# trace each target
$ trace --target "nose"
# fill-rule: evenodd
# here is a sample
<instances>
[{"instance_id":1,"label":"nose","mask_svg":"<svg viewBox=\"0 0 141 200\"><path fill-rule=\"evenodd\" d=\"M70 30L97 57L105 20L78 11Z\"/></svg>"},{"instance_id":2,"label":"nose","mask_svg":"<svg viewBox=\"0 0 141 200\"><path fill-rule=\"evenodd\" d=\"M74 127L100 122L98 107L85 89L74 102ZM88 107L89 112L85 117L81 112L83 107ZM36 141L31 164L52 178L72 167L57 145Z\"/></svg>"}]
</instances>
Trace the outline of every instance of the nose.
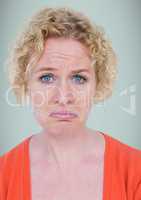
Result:
<instances>
[{"instance_id":1,"label":"nose","mask_svg":"<svg viewBox=\"0 0 141 200\"><path fill-rule=\"evenodd\" d=\"M74 103L75 96L74 91L71 86L71 85L67 80L63 79L62 79L58 85L57 92L57 94L55 96L55 103L62 104L60 105L65 104L70 104Z\"/></svg>"}]
</instances>

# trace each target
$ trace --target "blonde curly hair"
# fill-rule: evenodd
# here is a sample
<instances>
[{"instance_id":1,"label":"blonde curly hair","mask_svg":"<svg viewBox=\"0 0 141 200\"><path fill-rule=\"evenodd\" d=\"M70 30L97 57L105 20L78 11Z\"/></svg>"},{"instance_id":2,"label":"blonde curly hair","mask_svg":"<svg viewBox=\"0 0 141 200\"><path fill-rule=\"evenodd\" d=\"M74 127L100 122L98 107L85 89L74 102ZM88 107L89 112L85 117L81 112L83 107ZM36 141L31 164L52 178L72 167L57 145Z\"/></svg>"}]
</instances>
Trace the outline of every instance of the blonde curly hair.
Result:
<instances>
[{"instance_id":1,"label":"blonde curly hair","mask_svg":"<svg viewBox=\"0 0 141 200\"><path fill-rule=\"evenodd\" d=\"M42 53L43 53L45 41L50 37L63 37L76 39L88 47L91 53L91 57L96 61L92 65L95 71L97 83L96 86L96 92L94 98L94 102L97 103L106 99L112 95L113 87L114 82L117 76L117 58L115 53L112 47L110 40L106 38L104 31L102 27L90 22L88 18L81 13L73 10L69 8L50 8L46 7L39 10L30 20L26 25L24 30L17 39L12 50L10 55L8 59L8 75L9 81L16 96L17 102L21 103L23 96L26 96L27 92L27 87L28 83L27 76L27 71L32 67L34 67L40 58Z\"/></svg>"}]
</instances>

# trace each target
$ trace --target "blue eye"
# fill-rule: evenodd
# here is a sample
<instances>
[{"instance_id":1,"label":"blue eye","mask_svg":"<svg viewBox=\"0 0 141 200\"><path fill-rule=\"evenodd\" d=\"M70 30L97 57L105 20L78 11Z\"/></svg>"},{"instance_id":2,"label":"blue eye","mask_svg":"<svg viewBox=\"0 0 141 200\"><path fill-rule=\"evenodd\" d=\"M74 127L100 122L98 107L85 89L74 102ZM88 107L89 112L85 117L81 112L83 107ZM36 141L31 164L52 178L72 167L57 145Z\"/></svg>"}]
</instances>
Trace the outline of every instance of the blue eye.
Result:
<instances>
[{"instance_id":1,"label":"blue eye","mask_svg":"<svg viewBox=\"0 0 141 200\"><path fill-rule=\"evenodd\" d=\"M40 76L39 80L43 83L48 83L48 84L52 83L55 79L53 74L52 73L48 73L50 74L47 74ZM75 83L80 84L85 84L83 83L87 82L87 78L81 75L77 74L73 76L73 81L74 79Z\"/></svg>"},{"instance_id":2,"label":"blue eye","mask_svg":"<svg viewBox=\"0 0 141 200\"><path fill-rule=\"evenodd\" d=\"M80 84L85 84L83 83L87 82L87 78L86 78L83 76L77 74L77 75L72 76L74 77L76 82Z\"/></svg>"},{"instance_id":3,"label":"blue eye","mask_svg":"<svg viewBox=\"0 0 141 200\"><path fill-rule=\"evenodd\" d=\"M54 75L50 73L50 74L43 75L39 78L41 82L44 82L47 83L45 82L49 83L53 81L52 79L54 79L53 76Z\"/></svg>"}]
</instances>

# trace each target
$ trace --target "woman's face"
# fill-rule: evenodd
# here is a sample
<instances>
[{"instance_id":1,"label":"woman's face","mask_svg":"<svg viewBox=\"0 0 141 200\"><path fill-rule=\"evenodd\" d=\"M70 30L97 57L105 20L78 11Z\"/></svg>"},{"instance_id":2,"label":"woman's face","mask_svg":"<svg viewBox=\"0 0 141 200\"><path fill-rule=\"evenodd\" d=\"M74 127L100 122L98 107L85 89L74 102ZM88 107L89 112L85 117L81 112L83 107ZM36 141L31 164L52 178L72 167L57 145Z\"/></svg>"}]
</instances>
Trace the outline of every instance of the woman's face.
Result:
<instances>
[{"instance_id":1,"label":"woman's face","mask_svg":"<svg viewBox=\"0 0 141 200\"><path fill-rule=\"evenodd\" d=\"M73 125L78 127L80 126L84 126L89 112L91 107L93 103L93 98L95 94L95 87L96 85L94 69L91 66L91 59L89 54L89 50L81 43L73 39L57 38L50 38L46 40L44 51L36 67L29 72L29 94L30 100L35 117L39 124L45 129L49 127L55 127ZM55 112L67 112L72 112L67 115L62 115Z\"/></svg>"}]
</instances>

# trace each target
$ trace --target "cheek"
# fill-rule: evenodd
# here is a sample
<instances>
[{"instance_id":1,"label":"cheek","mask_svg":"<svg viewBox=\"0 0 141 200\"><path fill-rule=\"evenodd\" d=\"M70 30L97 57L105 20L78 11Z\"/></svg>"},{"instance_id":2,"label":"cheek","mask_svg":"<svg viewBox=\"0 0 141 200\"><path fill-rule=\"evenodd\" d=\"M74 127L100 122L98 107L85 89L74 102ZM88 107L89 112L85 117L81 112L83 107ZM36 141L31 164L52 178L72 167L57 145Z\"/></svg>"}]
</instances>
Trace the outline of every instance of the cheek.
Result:
<instances>
[{"instance_id":1,"label":"cheek","mask_svg":"<svg viewBox=\"0 0 141 200\"><path fill-rule=\"evenodd\" d=\"M33 107L38 107L38 108L42 106L46 101L47 100L46 96L45 89L38 84L32 84L30 87L29 91L30 101Z\"/></svg>"},{"instance_id":2,"label":"cheek","mask_svg":"<svg viewBox=\"0 0 141 200\"><path fill-rule=\"evenodd\" d=\"M32 87L30 93L30 101L32 105L32 106L36 111L39 110L43 112L45 112L49 109L51 109L54 104L54 100L53 100L55 95L53 94L55 94L55 90L54 88L50 88L44 85L39 86L38 84L38 87Z\"/></svg>"},{"instance_id":3,"label":"cheek","mask_svg":"<svg viewBox=\"0 0 141 200\"><path fill-rule=\"evenodd\" d=\"M92 81L88 83L86 87L83 88L83 90L79 91L79 95L77 95L79 100L78 103L86 107L89 107L93 102L93 98L95 94L95 85Z\"/></svg>"},{"instance_id":4,"label":"cheek","mask_svg":"<svg viewBox=\"0 0 141 200\"><path fill-rule=\"evenodd\" d=\"M34 105L34 107L38 107L43 105L45 100L44 99L44 94L40 91L35 91L31 93L31 97L32 105Z\"/></svg>"}]
</instances>

